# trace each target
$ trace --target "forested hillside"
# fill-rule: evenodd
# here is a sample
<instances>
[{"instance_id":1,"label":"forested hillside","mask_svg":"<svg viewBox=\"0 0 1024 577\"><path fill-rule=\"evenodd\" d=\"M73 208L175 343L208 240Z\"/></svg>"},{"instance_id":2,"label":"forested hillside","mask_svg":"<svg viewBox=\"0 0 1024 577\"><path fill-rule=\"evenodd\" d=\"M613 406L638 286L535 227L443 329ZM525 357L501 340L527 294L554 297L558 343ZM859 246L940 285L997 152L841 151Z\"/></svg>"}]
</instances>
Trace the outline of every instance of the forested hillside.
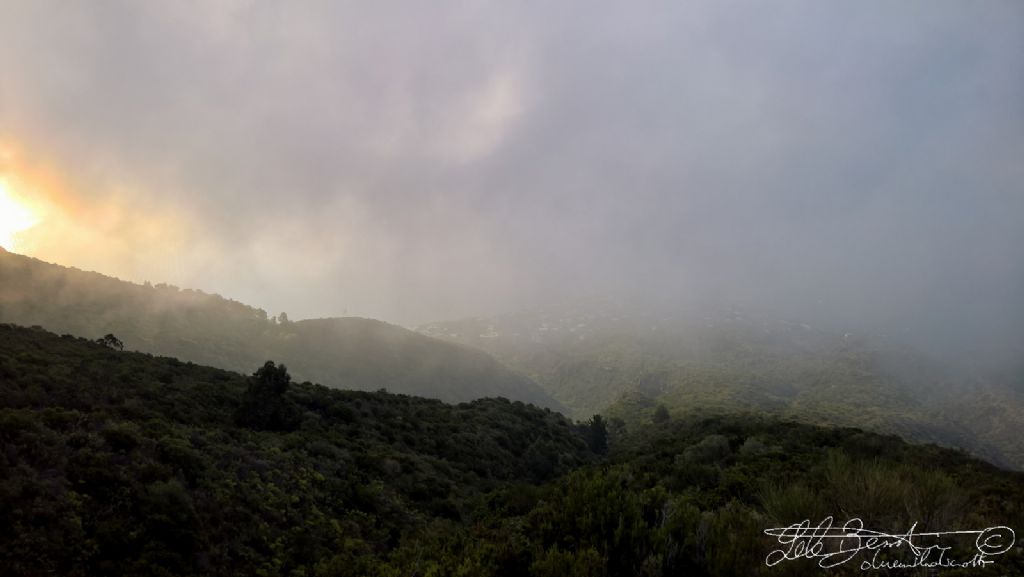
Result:
<instances>
[{"instance_id":1,"label":"forested hillside","mask_svg":"<svg viewBox=\"0 0 1024 577\"><path fill-rule=\"evenodd\" d=\"M649 421L657 405L664 405L678 416L694 411L727 413L749 409L826 425L854 426L899 435L906 439L959 446L1000 465L1024 469L1024 392L1011 381L962 367L956 368L875 335L837 334L796 322L745 315L735 311L676 311L672 314L645 312L623 306L589 305L499 317L435 323L418 328L425 334L481 348L534 379L578 418L605 411L629 421Z\"/></svg>"},{"instance_id":2,"label":"forested hillside","mask_svg":"<svg viewBox=\"0 0 1024 577\"><path fill-rule=\"evenodd\" d=\"M917 522L916 532L1023 526L1024 477L935 446L911 446L898 439L851 429L828 429L749 415L679 419L643 426L572 423L556 413L497 398L455 405L389 393L339 391L289 380L286 368L265 362L250 377L161 357L119 351L100 343L4 324L0 328L0 519L0 559L5 575L264 575L392 577L413 575L534 576L818 575L814 560L793 561L768 569L764 558L780 545L762 532L808 519L861 517L868 528L898 532ZM991 556L992 567L943 572L949 575L1023 575L1024 558L1019 547ZM947 542L949 556L965 561L975 550L970 540ZM862 574L857 561L828 571L834 575Z\"/></svg>"},{"instance_id":3,"label":"forested hillside","mask_svg":"<svg viewBox=\"0 0 1024 577\"><path fill-rule=\"evenodd\" d=\"M168 574L288 574L296 568L345 567L352 558L381 558L401 542L411 542L465 517L471 497L508 483L544 481L594 458L574 426L559 414L499 398L452 406L433 400L383 393L339 391L307 383L292 383L283 395L259 394L259 379L166 358L118 351L81 339L5 325L0 326L0 437L2 441L0 559L7 575L151 575L159 565Z\"/></svg>"},{"instance_id":4,"label":"forested hillside","mask_svg":"<svg viewBox=\"0 0 1024 577\"><path fill-rule=\"evenodd\" d=\"M59 266L0 250L0 321L29 326L38 325L55 332L95 338L112 332L130 349L169 356L230 370L247 371L270 357L286 363L297 378L340 388L363 390L381 389L457 402L498 395L558 410L561 406L529 379L513 372L481 351L428 338L397 326L369 319L342 318L290 321L285 314L269 318L266 312L217 295L160 284L154 286L133 284L95 273Z\"/></svg>"}]
</instances>

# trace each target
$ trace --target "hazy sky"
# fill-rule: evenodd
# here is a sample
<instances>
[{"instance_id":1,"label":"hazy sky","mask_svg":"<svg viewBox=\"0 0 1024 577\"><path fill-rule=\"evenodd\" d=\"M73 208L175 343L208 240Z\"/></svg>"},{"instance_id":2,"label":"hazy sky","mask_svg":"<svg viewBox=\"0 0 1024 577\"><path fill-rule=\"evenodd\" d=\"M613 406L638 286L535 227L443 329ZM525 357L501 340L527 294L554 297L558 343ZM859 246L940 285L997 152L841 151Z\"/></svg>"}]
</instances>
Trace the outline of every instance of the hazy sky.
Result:
<instances>
[{"instance_id":1,"label":"hazy sky","mask_svg":"<svg viewBox=\"0 0 1024 577\"><path fill-rule=\"evenodd\" d=\"M0 167L16 192L43 209L39 224L22 235L17 251L134 280L164 281L208 290L296 318L353 314L408 324L526 307L583 293L694 303L723 302L861 326L1020 343L1024 314L1024 1L546 2L84 2L0 0Z\"/></svg>"}]
</instances>

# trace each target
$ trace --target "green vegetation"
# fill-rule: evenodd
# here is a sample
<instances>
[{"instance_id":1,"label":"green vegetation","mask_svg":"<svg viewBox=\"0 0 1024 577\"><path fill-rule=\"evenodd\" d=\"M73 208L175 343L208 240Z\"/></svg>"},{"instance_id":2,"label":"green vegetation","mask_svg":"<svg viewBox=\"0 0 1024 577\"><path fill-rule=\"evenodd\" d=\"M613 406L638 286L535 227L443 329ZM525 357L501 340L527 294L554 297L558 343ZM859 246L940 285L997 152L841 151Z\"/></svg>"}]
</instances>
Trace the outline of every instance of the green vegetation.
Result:
<instances>
[{"instance_id":1,"label":"green vegetation","mask_svg":"<svg viewBox=\"0 0 1024 577\"><path fill-rule=\"evenodd\" d=\"M488 399L452 406L433 400L382 393L340 391L306 383L291 383L285 368L267 362L252 378L171 359L118 351L81 339L4 325L0 327L0 509L0 561L10 574L115 575L153 574L158 565L169 574L311 574L316 567L354 567L347 558L383 559L401 542L462 520L468 513L470 498L511 482L541 482L593 459L577 427L557 413L502 399Z\"/></svg>"},{"instance_id":2,"label":"green vegetation","mask_svg":"<svg viewBox=\"0 0 1024 577\"><path fill-rule=\"evenodd\" d=\"M314 381L336 388L391 391L457 402L500 396L558 410L562 407L527 377L514 373L481 351L429 338L396 326L369 319L344 318L291 321L285 313L269 319L265 311L200 291L165 285L137 285L95 273L50 264L0 250L0 321L82 336L115 335L126 349L167 356L244 373L270 359L287 364L296 379Z\"/></svg>"},{"instance_id":3,"label":"green vegetation","mask_svg":"<svg viewBox=\"0 0 1024 577\"><path fill-rule=\"evenodd\" d=\"M574 310L438 323L419 328L426 334L481 348L537 381L577 419L599 412L635 425L668 418L660 406L676 417L692 414L729 414L738 411L766 412L784 418L832 426L853 426L898 435L908 440L960 447L1002 466L1024 469L1024 391L1009 378L951 367L904 348L852 335L837 335L792 322L749 318L732 313L667 316L587 308Z\"/></svg>"},{"instance_id":4,"label":"green vegetation","mask_svg":"<svg viewBox=\"0 0 1024 577\"><path fill-rule=\"evenodd\" d=\"M301 418L299 406L285 395L291 383L291 378L284 365L276 366L273 361L267 361L253 376L249 383L241 404L235 414L235 424L257 430L292 432L299 426Z\"/></svg>"},{"instance_id":5,"label":"green vegetation","mask_svg":"<svg viewBox=\"0 0 1024 577\"><path fill-rule=\"evenodd\" d=\"M396 394L336 390L292 380L285 366L262 362L250 377L161 357L119 351L88 340L0 324L0 519L0 561L6 575L153 575L438 576L559 575L812 575L822 571L806 560L767 569L763 560L774 544L761 531L806 519L862 517L870 528L898 531L918 521L917 532L1024 525L1024 477L936 446L911 446L898 439L853 429L830 429L750 415L675 419L643 425L596 417L578 425L553 412L500 398L455 405ZM942 572L947 575L1024 575L1024 557L1018 547L986 569ZM853 564L828 571L832 575L862 574ZM953 552L969 553L970 543Z\"/></svg>"}]
</instances>

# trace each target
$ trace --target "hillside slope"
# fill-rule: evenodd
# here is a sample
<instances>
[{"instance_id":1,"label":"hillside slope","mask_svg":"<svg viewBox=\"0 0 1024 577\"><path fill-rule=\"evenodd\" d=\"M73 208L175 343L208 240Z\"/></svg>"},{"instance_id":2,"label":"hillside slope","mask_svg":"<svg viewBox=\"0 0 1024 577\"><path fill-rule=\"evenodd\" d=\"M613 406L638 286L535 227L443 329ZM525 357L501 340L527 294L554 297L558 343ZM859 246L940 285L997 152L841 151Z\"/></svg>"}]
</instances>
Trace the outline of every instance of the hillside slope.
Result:
<instances>
[{"instance_id":1,"label":"hillside slope","mask_svg":"<svg viewBox=\"0 0 1024 577\"><path fill-rule=\"evenodd\" d=\"M765 567L766 554L780 546L762 531L810 519L862 517L868 529L929 531L974 530L1003 525L1019 529L1024 521L1024 478L946 448L919 446L854 429L830 429L750 415L689 419L612 430L610 456L597 456L586 447L581 427L552 412L495 398L452 406L433 400L383 393L342 391L283 381L281 368L265 365L251 377L144 354L116 351L86 340L0 324L0 538L0 564L11 577L112 575L287 575L309 577L395 577L412 575L529 576L819 575L815 560L796 560L775 568ZM952 575L1023 575L1024 555L1019 546L1003 554L992 553L990 567L948 572ZM965 560L976 552L971 538L945 542L947 558ZM252 419L275 407L290 417L269 428ZM858 561L828 571L828 575L862 575ZM907 550L884 551L883 558L907 558ZM284 385L272 392L261 385Z\"/></svg>"},{"instance_id":2,"label":"hillside slope","mask_svg":"<svg viewBox=\"0 0 1024 577\"><path fill-rule=\"evenodd\" d=\"M656 314L612 306L582 307L489 318L434 323L418 328L424 334L480 348L537 381L576 417L605 412L633 421L649 420L656 406L663 404L677 414L756 410L820 424L863 427L917 441L933 442L964 448L1002 466L1024 467L1024 391L979 372L952 367L878 337L831 333L801 323L755 317L731 311L697 311Z\"/></svg>"},{"instance_id":3,"label":"hillside slope","mask_svg":"<svg viewBox=\"0 0 1024 577\"><path fill-rule=\"evenodd\" d=\"M561 406L529 379L511 371L481 351L429 338L396 326L368 319L343 318L280 322L268 319L266 312L220 296L166 285L137 285L99 274L51 264L0 250L0 321L28 326L39 325L51 331L94 338L113 332L129 349L169 356L230 370L247 371L271 357L287 364L297 379L315 381L332 387L362 390L381 389L457 402L496 395L558 410Z\"/></svg>"},{"instance_id":4,"label":"hillside slope","mask_svg":"<svg viewBox=\"0 0 1024 577\"><path fill-rule=\"evenodd\" d=\"M439 525L464 517L470 497L511 482L542 482L594 458L575 426L560 414L504 399L485 399L453 406L434 400L383 393L340 391L309 384L291 384L283 398L296 417L283 431L238 425L253 378L163 357L116 351L82 339L0 324L0 518L0 561L10 575L139 575L163 567L161 574L278 574L282 567L312 566L310 558L343 566L347 556L373 558L394 547L402 535L423 532L434 519Z\"/></svg>"}]
</instances>

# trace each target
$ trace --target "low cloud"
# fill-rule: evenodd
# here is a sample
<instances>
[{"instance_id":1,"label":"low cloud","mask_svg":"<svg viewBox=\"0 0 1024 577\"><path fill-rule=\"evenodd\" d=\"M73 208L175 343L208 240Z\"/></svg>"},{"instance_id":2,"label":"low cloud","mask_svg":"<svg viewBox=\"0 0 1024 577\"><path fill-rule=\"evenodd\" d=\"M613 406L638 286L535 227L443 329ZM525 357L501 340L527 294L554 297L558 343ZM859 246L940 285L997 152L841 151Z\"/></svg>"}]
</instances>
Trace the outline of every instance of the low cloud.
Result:
<instances>
[{"instance_id":1,"label":"low cloud","mask_svg":"<svg viewBox=\"0 0 1024 577\"><path fill-rule=\"evenodd\" d=\"M646 301L739 305L832 324L902 334L916 342L1020 353L1024 320L1019 295L1024 293L1024 194L1024 108L1022 6L1009 1L967 6L957 2L760 3L644 3L619 6L485 5L392 3L239 3L220 5L105 3L100 6L41 1L7 5L0 29L6 47L0 55L0 137L52 165L83 209L72 214L88 243L66 241L69 222L50 221L35 240L39 256L132 279L170 282L214 291L298 318L353 313L403 323L512 310L592 293Z\"/></svg>"}]
</instances>

